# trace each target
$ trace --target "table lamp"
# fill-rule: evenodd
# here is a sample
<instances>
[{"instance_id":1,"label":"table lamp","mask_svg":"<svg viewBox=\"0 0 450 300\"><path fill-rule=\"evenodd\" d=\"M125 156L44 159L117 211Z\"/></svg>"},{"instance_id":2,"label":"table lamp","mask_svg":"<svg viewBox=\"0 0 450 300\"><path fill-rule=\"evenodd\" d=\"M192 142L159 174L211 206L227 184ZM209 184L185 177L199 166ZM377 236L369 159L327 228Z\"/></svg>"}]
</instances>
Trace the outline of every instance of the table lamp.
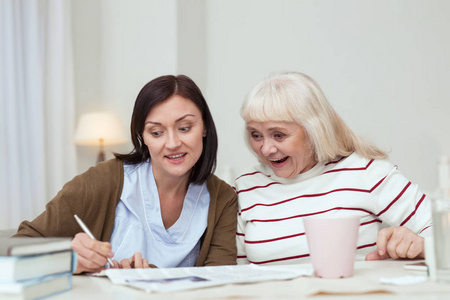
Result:
<instances>
[{"instance_id":1,"label":"table lamp","mask_svg":"<svg viewBox=\"0 0 450 300\"><path fill-rule=\"evenodd\" d=\"M115 114L107 112L97 112L93 113L88 113L84 114L80 117L76 131L74 140L77 145L91 146L95 145L99 145L99 151L97 159L97 163L104 161L105 159L104 145L109 145L125 143L128 141L120 118Z\"/></svg>"}]
</instances>

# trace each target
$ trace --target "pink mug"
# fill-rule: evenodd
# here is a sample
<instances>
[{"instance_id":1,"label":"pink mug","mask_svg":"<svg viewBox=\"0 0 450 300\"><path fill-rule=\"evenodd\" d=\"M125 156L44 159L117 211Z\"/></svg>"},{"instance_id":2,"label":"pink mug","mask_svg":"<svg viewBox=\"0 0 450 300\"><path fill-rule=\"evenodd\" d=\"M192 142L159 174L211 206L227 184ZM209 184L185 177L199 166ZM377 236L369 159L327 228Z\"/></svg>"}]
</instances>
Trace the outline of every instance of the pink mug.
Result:
<instances>
[{"instance_id":1,"label":"pink mug","mask_svg":"<svg viewBox=\"0 0 450 300\"><path fill-rule=\"evenodd\" d=\"M353 274L357 243L360 221L359 217L326 218L316 217L310 217L303 220L311 259L314 268L315 276L325 278L336 278L351 277Z\"/></svg>"}]
</instances>

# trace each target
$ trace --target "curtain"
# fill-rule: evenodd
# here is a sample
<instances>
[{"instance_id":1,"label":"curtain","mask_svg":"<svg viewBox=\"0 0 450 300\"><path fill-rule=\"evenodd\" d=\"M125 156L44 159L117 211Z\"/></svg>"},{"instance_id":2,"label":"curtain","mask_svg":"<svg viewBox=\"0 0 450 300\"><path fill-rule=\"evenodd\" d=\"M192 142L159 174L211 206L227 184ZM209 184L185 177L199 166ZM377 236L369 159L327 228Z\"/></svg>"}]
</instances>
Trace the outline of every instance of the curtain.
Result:
<instances>
[{"instance_id":1,"label":"curtain","mask_svg":"<svg viewBox=\"0 0 450 300\"><path fill-rule=\"evenodd\" d=\"M0 229L16 228L22 220L34 218L44 210L46 204L68 180L74 176L76 171L76 161L75 148L72 141L74 122L74 104L70 1L66 0L0 0Z\"/></svg>"}]
</instances>

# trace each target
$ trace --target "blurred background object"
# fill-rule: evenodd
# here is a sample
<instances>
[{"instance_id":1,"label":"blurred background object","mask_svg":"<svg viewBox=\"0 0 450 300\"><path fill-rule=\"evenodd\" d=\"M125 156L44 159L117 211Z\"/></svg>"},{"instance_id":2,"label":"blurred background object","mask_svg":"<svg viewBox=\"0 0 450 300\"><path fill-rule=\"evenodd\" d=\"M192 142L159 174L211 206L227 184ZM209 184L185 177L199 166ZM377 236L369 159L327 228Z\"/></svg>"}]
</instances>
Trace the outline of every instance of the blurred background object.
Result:
<instances>
[{"instance_id":1,"label":"blurred background object","mask_svg":"<svg viewBox=\"0 0 450 300\"><path fill-rule=\"evenodd\" d=\"M91 146L98 146L99 150L97 158L97 163L104 161L105 159L104 145L110 145L126 143L128 139L122 122L116 114L108 112L94 112L84 114L81 116L76 130L74 140L76 145Z\"/></svg>"}]
</instances>

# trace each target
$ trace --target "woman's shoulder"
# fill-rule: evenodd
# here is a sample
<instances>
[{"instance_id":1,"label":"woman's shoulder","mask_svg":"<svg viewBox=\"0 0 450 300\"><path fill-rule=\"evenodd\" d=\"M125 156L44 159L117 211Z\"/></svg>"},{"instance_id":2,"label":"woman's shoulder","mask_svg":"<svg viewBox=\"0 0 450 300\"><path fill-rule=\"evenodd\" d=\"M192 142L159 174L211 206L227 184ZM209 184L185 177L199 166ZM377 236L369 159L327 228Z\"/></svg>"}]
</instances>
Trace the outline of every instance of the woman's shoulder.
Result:
<instances>
[{"instance_id":1,"label":"woman's shoulder","mask_svg":"<svg viewBox=\"0 0 450 300\"><path fill-rule=\"evenodd\" d=\"M123 186L123 167L121 161L114 159L97 164L97 165L91 167L83 173L74 177L74 178L65 184L54 200L59 201L62 199L83 199L87 198L92 199L99 199L112 200L117 198L108 196L115 193L119 193Z\"/></svg>"},{"instance_id":2,"label":"woman's shoulder","mask_svg":"<svg viewBox=\"0 0 450 300\"><path fill-rule=\"evenodd\" d=\"M208 178L207 183L208 189L211 190L211 189L216 190L232 192L234 193L234 190L232 186L217 176L213 174Z\"/></svg>"},{"instance_id":3,"label":"woman's shoulder","mask_svg":"<svg viewBox=\"0 0 450 300\"><path fill-rule=\"evenodd\" d=\"M98 163L94 166L90 167L83 175L88 175L88 176L93 174L104 173L104 174L109 173L113 174L117 172L123 171L123 164L121 160L119 159L111 159L106 161Z\"/></svg>"},{"instance_id":4,"label":"woman's shoulder","mask_svg":"<svg viewBox=\"0 0 450 300\"><path fill-rule=\"evenodd\" d=\"M373 159L364 157L358 153L355 152L347 158L351 158L347 161L352 164L358 164L358 163L363 166L365 165L367 169L368 168L372 167L373 168L386 168L391 169L395 166L387 159Z\"/></svg>"},{"instance_id":5,"label":"woman's shoulder","mask_svg":"<svg viewBox=\"0 0 450 300\"><path fill-rule=\"evenodd\" d=\"M251 186L255 184L259 185L273 181L273 177L274 175L271 169L266 165L262 163L258 164L245 170L239 174L235 180L235 187L241 189L245 186Z\"/></svg>"},{"instance_id":6,"label":"woman's shoulder","mask_svg":"<svg viewBox=\"0 0 450 300\"><path fill-rule=\"evenodd\" d=\"M99 185L97 184L108 185L115 185L123 183L123 176L124 170L122 161L119 159L111 159L97 164L91 167L83 173L74 178L76 179L83 180L87 184L92 184Z\"/></svg>"},{"instance_id":7,"label":"woman's shoulder","mask_svg":"<svg viewBox=\"0 0 450 300\"><path fill-rule=\"evenodd\" d=\"M237 199L236 193L233 187L231 187L228 183L216 176L216 175L212 174L207 181L207 186L211 201L217 201L217 203L221 203L225 206L225 203L232 203L236 202L236 197Z\"/></svg>"},{"instance_id":8,"label":"woman's shoulder","mask_svg":"<svg viewBox=\"0 0 450 300\"><path fill-rule=\"evenodd\" d=\"M380 176L384 176L397 167L388 160L386 159L372 159L364 157L356 152L347 157L341 157L331 161L325 164L328 170L324 173L337 173L339 172L354 171L350 173L361 174L372 175L377 177Z\"/></svg>"}]
</instances>

